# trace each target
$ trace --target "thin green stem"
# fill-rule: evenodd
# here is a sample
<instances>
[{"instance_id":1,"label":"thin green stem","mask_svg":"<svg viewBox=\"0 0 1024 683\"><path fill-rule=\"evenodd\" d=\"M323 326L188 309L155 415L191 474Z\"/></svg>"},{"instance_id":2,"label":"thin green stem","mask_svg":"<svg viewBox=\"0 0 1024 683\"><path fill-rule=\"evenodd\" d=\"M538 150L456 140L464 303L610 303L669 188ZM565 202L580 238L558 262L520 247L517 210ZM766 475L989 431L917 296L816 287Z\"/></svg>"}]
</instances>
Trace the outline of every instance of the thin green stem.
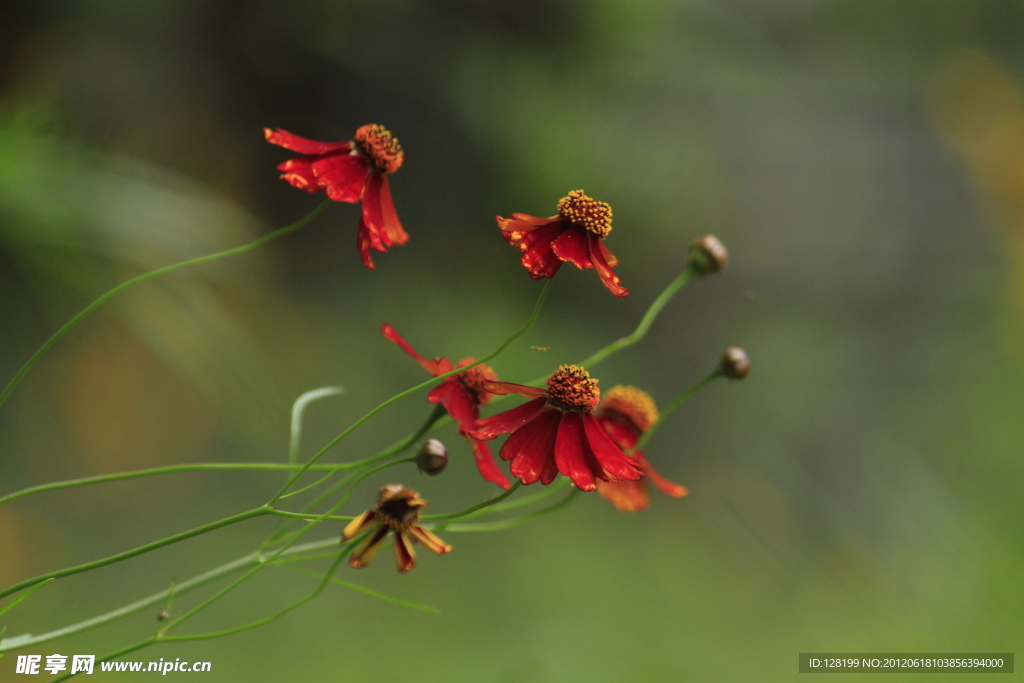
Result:
<instances>
[{"instance_id":1,"label":"thin green stem","mask_svg":"<svg viewBox=\"0 0 1024 683\"><path fill-rule=\"evenodd\" d=\"M289 512L280 510L272 510L271 514L278 516L301 520L314 521L351 521L356 518L352 516L346 516L330 515L323 517L319 515Z\"/></svg>"},{"instance_id":2,"label":"thin green stem","mask_svg":"<svg viewBox=\"0 0 1024 683\"><path fill-rule=\"evenodd\" d=\"M297 464L301 437L304 413L309 404L320 399L343 393L345 388L328 386L305 392L293 403L289 446L288 463Z\"/></svg>"},{"instance_id":3,"label":"thin green stem","mask_svg":"<svg viewBox=\"0 0 1024 683\"><path fill-rule=\"evenodd\" d=\"M381 593L359 585L351 583L335 578L329 578L331 583L389 602L410 608L424 611L439 614L440 610L434 607L400 599ZM287 567L288 570L314 577L322 579L324 575L308 570L296 567Z\"/></svg>"},{"instance_id":4,"label":"thin green stem","mask_svg":"<svg viewBox=\"0 0 1024 683\"><path fill-rule=\"evenodd\" d=\"M154 636L103 656L96 659L94 666L112 660L130 653L144 648L158 642L158 638ZM79 673L73 674L69 672L53 680L53 683L67 680L75 676L79 675Z\"/></svg>"},{"instance_id":5,"label":"thin green stem","mask_svg":"<svg viewBox=\"0 0 1024 683\"><path fill-rule=\"evenodd\" d=\"M662 423L665 418L681 404L717 379L723 376L718 369L692 387L685 391L670 402L661 412L657 421L644 432L634 447L628 450L627 455L637 451L643 449L655 431Z\"/></svg>"},{"instance_id":6,"label":"thin green stem","mask_svg":"<svg viewBox=\"0 0 1024 683\"><path fill-rule=\"evenodd\" d=\"M170 589L153 594L133 603L86 620L52 631L36 635L18 636L0 641L0 653L35 645L86 631L165 603L170 598ZM175 585L174 594L179 596L223 577L265 561L260 552L254 552ZM304 559L303 554L311 553L338 546L337 537L298 545L290 548L280 554L275 562L280 562L293 557ZM329 554L332 558L337 553L333 552ZM36 590L42 583L31 589Z\"/></svg>"},{"instance_id":7,"label":"thin green stem","mask_svg":"<svg viewBox=\"0 0 1024 683\"><path fill-rule=\"evenodd\" d=\"M43 492L96 484L169 474L196 471L234 471L238 470L261 471L296 471L304 466L299 464L273 463L190 463L108 474L50 483L23 489L0 497L0 505L23 497ZM331 464L325 463L315 465L307 469L319 471L338 471L355 469L364 465L367 461Z\"/></svg>"},{"instance_id":8,"label":"thin green stem","mask_svg":"<svg viewBox=\"0 0 1024 683\"><path fill-rule=\"evenodd\" d=\"M36 585L48 579L61 578L120 562L145 553L227 526L260 516L270 514L271 510L261 507L213 522L127 551L91 562L41 575L18 583L0 592L0 598L10 595L19 591Z\"/></svg>"},{"instance_id":9,"label":"thin green stem","mask_svg":"<svg viewBox=\"0 0 1024 683\"><path fill-rule=\"evenodd\" d=\"M371 410L332 440L308 461L305 468L295 473L288 481L267 504L272 505L283 495L284 495L309 467L347 436L382 410L401 399L436 383L448 377L490 360L498 355L516 339L525 334L536 322L553 281L549 279L544 286L528 321L523 327L508 338L493 352L470 364L452 370L421 383L390 398Z\"/></svg>"},{"instance_id":10,"label":"thin green stem","mask_svg":"<svg viewBox=\"0 0 1024 683\"><path fill-rule=\"evenodd\" d=\"M1 616L18 604L29 597L35 592L54 580L54 578L50 578L34 586L2 608L0 608L0 616Z\"/></svg>"},{"instance_id":11,"label":"thin green stem","mask_svg":"<svg viewBox=\"0 0 1024 683\"><path fill-rule=\"evenodd\" d=\"M590 367L600 362L609 356L642 340L664 307L682 287L686 285L695 274L689 265L676 279L672 281L652 303L636 328L631 334L607 345L578 364L583 367Z\"/></svg>"},{"instance_id":12,"label":"thin green stem","mask_svg":"<svg viewBox=\"0 0 1024 683\"><path fill-rule=\"evenodd\" d=\"M283 227L247 244L163 267L141 274L114 287L96 299L57 330L32 355L8 383L0 396L0 407L4 404L20 381L47 351L69 331L90 314L111 298L136 284L182 268L248 252L278 238L295 231L306 225L327 208L331 200L326 200L304 218L288 226Z\"/></svg>"},{"instance_id":13,"label":"thin green stem","mask_svg":"<svg viewBox=\"0 0 1024 683\"><path fill-rule=\"evenodd\" d=\"M426 520L435 520L452 519L466 516L501 502L511 496L521 485L521 481L516 481L509 489L494 498L482 502L460 512L452 513L429 515L422 515L419 519Z\"/></svg>"},{"instance_id":14,"label":"thin green stem","mask_svg":"<svg viewBox=\"0 0 1024 683\"><path fill-rule=\"evenodd\" d=\"M488 523L474 523L454 524L447 527L446 532L485 532L501 530L515 527L542 516L548 515L558 511L569 505L577 496L581 492L577 489L573 489L568 496L554 505L527 514L517 518Z\"/></svg>"}]
</instances>

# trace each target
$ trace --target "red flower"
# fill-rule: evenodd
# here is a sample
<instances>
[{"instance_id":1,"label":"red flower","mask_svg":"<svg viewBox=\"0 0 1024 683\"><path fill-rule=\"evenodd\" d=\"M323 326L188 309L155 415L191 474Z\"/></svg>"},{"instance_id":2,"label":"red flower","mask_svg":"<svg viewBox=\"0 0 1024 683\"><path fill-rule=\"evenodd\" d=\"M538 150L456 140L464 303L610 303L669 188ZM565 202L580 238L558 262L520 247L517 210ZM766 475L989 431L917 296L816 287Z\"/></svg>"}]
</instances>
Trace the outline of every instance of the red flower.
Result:
<instances>
[{"instance_id":1,"label":"red flower","mask_svg":"<svg viewBox=\"0 0 1024 683\"><path fill-rule=\"evenodd\" d=\"M508 244L519 247L522 254L521 262L533 279L550 278L557 273L563 262L571 262L579 268L595 268L605 287L618 297L625 297L628 292L612 269L618 262L602 241L611 231L612 210L608 204L591 199L580 190L575 190L557 203L558 214L547 219L514 212L509 219L497 217L498 226Z\"/></svg>"},{"instance_id":2,"label":"red flower","mask_svg":"<svg viewBox=\"0 0 1024 683\"><path fill-rule=\"evenodd\" d=\"M375 124L366 124L357 130L353 141L335 142L318 142L299 137L281 129L274 131L263 129L268 142L308 156L287 160L277 167L284 173L280 176L294 186L309 192L325 190L329 198L335 201L353 203L362 201L362 214L357 237L357 245L363 264L370 269L375 268L370 256L370 248L384 253L393 244L402 245L409 240L398 218L391 197L387 176L399 169L403 161L403 153L397 139L385 127Z\"/></svg>"},{"instance_id":3,"label":"red flower","mask_svg":"<svg viewBox=\"0 0 1024 683\"><path fill-rule=\"evenodd\" d=\"M476 465L484 479L506 489L510 488L510 483L498 466L488 445L469 436L479 415L479 408L491 399L491 394L484 389L484 384L498 380L496 373L488 366L480 364L445 379L428 393L427 398L431 403L442 405L448 413L459 425L459 432L470 440ZM397 344L434 376L439 376L455 369L447 358L439 357L429 361L416 351L386 322L381 329L382 336ZM461 367L476 362L473 358L460 360L456 367Z\"/></svg>"},{"instance_id":4,"label":"red flower","mask_svg":"<svg viewBox=\"0 0 1024 683\"><path fill-rule=\"evenodd\" d=\"M342 541L351 540L375 523L377 527L349 557L349 563L352 567L361 568L367 565L373 558L390 532L394 534L395 561L399 571L405 573L415 567L416 559L413 543L419 542L433 552L440 555L451 551L452 547L428 530L418 525L419 510L428 504L415 492L398 484L389 484L380 489L375 508L364 512L346 526L342 534Z\"/></svg>"},{"instance_id":5,"label":"red flower","mask_svg":"<svg viewBox=\"0 0 1024 683\"><path fill-rule=\"evenodd\" d=\"M592 379L587 371L575 365L562 365L547 379L547 391L517 384L498 382L488 384L486 390L498 394L517 394L534 399L516 408L476 422L476 429L470 436L481 439L493 439L502 434L512 432L500 450L501 458L511 461L511 472L527 485L539 481L548 485L559 472L569 477L580 490L595 490L596 480L613 481L640 479L641 474L636 462L625 455L603 428L592 413L601 398L596 379Z\"/></svg>"},{"instance_id":6,"label":"red flower","mask_svg":"<svg viewBox=\"0 0 1024 683\"><path fill-rule=\"evenodd\" d=\"M658 420L658 411L652 398L645 392L635 387L618 385L607 392L597 414L596 418L618 446L625 450L633 449L642 435ZM665 479L658 474L646 459L641 451L635 451L631 455L639 464L645 477L635 481L607 482L597 481L597 489L600 495L611 502L619 511L634 512L649 508L650 499L647 484L648 479L665 494L678 498L689 493L686 488Z\"/></svg>"}]
</instances>

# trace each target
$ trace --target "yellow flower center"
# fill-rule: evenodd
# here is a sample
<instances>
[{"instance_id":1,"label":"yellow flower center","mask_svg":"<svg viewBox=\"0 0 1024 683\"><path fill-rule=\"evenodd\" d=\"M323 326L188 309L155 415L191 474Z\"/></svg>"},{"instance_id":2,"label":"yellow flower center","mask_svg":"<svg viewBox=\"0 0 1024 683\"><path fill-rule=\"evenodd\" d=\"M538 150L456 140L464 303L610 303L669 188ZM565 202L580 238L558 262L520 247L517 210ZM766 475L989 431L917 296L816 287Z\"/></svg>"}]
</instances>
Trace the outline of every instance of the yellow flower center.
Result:
<instances>
[{"instance_id":1,"label":"yellow flower center","mask_svg":"<svg viewBox=\"0 0 1024 683\"><path fill-rule=\"evenodd\" d=\"M388 174L392 173L401 167L404 154L398 141L389 130L378 124L367 124L359 128L355 134L355 139L362 151L370 158L381 173Z\"/></svg>"},{"instance_id":2,"label":"yellow flower center","mask_svg":"<svg viewBox=\"0 0 1024 683\"><path fill-rule=\"evenodd\" d=\"M584 194L582 190L574 190L558 202L557 208L561 217L581 226L600 237L606 237L612 229L612 210L609 204L597 201Z\"/></svg>"},{"instance_id":3,"label":"yellow flower center","mask_svg":"<svg viewBox=\"0 0 1024 683\"><path fill-rule=\"evenodd\" d=\"M574 365L562 365L547 379L548 396L552 404L559 409L588 412L594 410L600 399L600 391L598 387L598 380L591 378L589 373L581 367Z\"/></svg>"},{"instance_id":4,"label":"yellow flower center","mask_svg":"<svg viewBox=\"0 0 1024 683\"><path fill-rule=\"evenodd\" d=\"M659 414L655 403L651 396L637 387L622 385L617 385L609 390L605 395L601 406L602 410L618 414L630 421L641 432L645 432L658 420Z\"/></svg>"}]
</instances>

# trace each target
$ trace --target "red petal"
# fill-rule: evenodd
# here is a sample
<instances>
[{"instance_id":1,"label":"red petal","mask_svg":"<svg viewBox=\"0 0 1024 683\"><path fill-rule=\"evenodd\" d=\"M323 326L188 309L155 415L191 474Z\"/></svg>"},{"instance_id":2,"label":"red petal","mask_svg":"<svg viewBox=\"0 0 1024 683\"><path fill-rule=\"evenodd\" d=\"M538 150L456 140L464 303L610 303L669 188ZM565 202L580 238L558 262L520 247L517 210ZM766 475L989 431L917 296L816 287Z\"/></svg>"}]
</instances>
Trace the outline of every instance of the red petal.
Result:
<instances>
[{"instance_id":1,"label":"red petal","mask_svg":"<svg viewBox=\"0 0 1024 683\"><path fill-rule=\"evenodd\" d=\"M636 481L625 481L615 482L597 481L597 489L599 494L614 505L620 512L635 512L644 510L649 507L650 499L648 490L645 481L643 479Z\"/></svg>"},{"instance_id":2,"label":"red petal","mask_svg":"<svg viewBox=\"0 0 1024 683\"><path fill-rule=\"evenodd\" d=\"M343 149L350 152L352 144L348 141L338 142L319 142L299 137L279 128L273 131L268 128L264 128L265 139L271 143L302 154L316 155Z\"/></svg>"},{"instance_id":3,"label":"red petal","mask_svg":"<svg viewBox=\"0 0 1024 683\"><path fill-rule=\"evenodd\" d=\"M622 479L633 481L638 480L642 475L635 462L623 453L592 414L588 413L583 416L587 440L596 459L603 471L602 479L609 481L618 481Z\"/></svg>"},{"instance_id":4,"label":"red petal","mask_svg":"<svg viewBox=\"0 0 1024 683\"><path fill-rule=\"evenodd\" d=\"M539 413L545 409L546 397L541 397L512 409L475 422L475 429L468 435L479 440L491 440L502 434L514 431L537 417Z\"/></svg>"},{"instance_id":5,"label":"red petal","mask_svg":"<svg viewBox=\"0 0 1024 683\"><path fill-rule=\"evenodd\" d=\"M366 225L364 220L361 217L357 233L357 248L363 263L368 269L375 269L375 266L371 259L370 252L371 246L383 252L383 248L379 246L379 240L375 240L375 236Z\"/></svg>"},{"instance_id":6,"label":"red petal","mask_svg":"<svg viewBox=\"0 0 1024 683\"><path fill-rule=\"evenodd\" d=\"M532 421L518 429L507 439L500 452L501 457L505 460L511 460L511 473L522 480L524 484L533 484L549 469L549 462L554 459L555 442L562 413L556 409L550 408L544 410Z\"/></svg>"},{"instance_id":7,"label":"red petal","mask_svg":"<svg viewBox=\"0 0 1024 683\"><path fill-rule=\"evenodd\" d=\"M595 490L595 475L588 461L588 446L582 416L575 412L567 412L562 418L558 431L554 449L555 457L559 470L563 475L568 476L579 489L586 491Z\"/></svg>"},{"instance_id":8,"label":"red petal","mask_svg":"<svg viewBox=\"0 0 1024 683\"><path fill-rule=\"evenodd\" d=\"M439 555L452 551L452 547L430 531L418 525L411 526L410 532L417 541L433 552Z\"/></svg>"},{"instance_id":9,"label":"red petal","mask_svg":"<svg viewBox=\"0 0 1024 683\"><path fill-rule=\"evenodd\" d=\"M479 418L479 409L474 396L454 376L444 381L452 387L441 403L449 414L459 425L460 434L465 434L473 430L475 421Z\"/></svg>"},{"instance_id":10,"label":"red petal","mask_svg":"<svg viewBox=\"0 0 1024 683\"><path fill-rule=\"evenodd\" d=\"M389 531L388 526L380 526L349 556L349 564L355 568L360 568L366 566L373 558L379 550L383 543Z\"/></svg>"},{"instance_id":11,"label":"red petal","mask_svg":"<svg viewBox=\"0 0 1024 683\"><path fill-rule=\"evenodd\" d=\"M506 219L499 216L496 217L498 226L502 232L505 240L511 245L516 246L525 234L534 230L537 228L557 220L557 216L549 218L541 218L519 213L513 213L512 218Z\"/></svg>"},{"instance_id":12,"label":"red petal","mask_svg":"<svg viewBox=\"0 0 1024 683\"><path fill-rule=\"evenodd\" d=\"M371 175L368 162L361 155L344 154L332 155L313 161L311 167L319 185L326 189L328 197L334 201L354 203L358 201Z\"/></svg>"},{"instance_id":13,"label":"red petal","mask_svg":"<svg viewBox=\"0 0 1024 683\"><path fill-rule=\"evenodd\" d=\"M558 468L555 458L550 458L541 474L540 480L543 485L547 485L551 483L558 474Z\"/></svg>"},{"instance_id":14,"label":"red petal","mask_svg":"<svg viewBox=\"0 0 1024 683\"><path fill-rule=\"evenodd\" d=\"M475 461L481 476L486 480L497 485L506 490L510 488L510 483L505 475L499 467L487 443L483 441L479 441L470 439L471 444Z\"/></svg>"},{"instance_id":15,"label":"red petal","mask_svg":"<svg viewBox=\"0 0 1024 683\"><path fill-rule=\"evenodd\" d=\"M551 243L560 236L565 228L565 223L560 221L543 226L532 232L525 234L519 242L519 246L522 252L521 263L528 271L532 279L550 278L555 275L563 263L552 249Z\"/></svg>"},{"instance_id":16,"label":"red petal","mask_svg":"<svg viewBox=\"0 0 1024 683\"><path fill-rule=\"evenodd\" d=\"M552 249L560 260L572 263L581 269L594 267L589 254L588 230L580 226L574 225L567 229L556 239L551 244Z\"/></svg>"},{"instance_id":17,"label":"red petal","mask_svg":"<svg viewBox=\"0 0 1024 683\"><path fill-rule=\"evenodd\" d=\"M618 265L618 260L608 249L605 244L603 239L598 239L597 243L599 246L599 250L601 255L609 267L614 267Z\"/></svg>"},{"instance_id":18,"label":"red petal","mask_svg":"<svg viewBox=\"0 0 1024 683\"><path fill-rule=\"evenodd\" d=\"M394 552L396 564L399 572L406 573L415 567L416 563L416 557L412 542L412 536L408 532L394 533Z\"/></svg>"},{"instance_id":19,"label":"red petal","mask_svg":"<svg viewBox=\"0 0 1024 683\"><path fill-rule=\"evenodd\" d=\"M443 374L452 370L451 362L445 358L436 358L432 360L427 360L417 352L411 346L393 327L386 323L381 325L381 333L384 338L399 345L406 353L415 359L430 373L435 376Z\"/></svg>"},{"instance_id":20,"label":"red petal","mask_svg":"<svg viewBox=\"0 0 1024 683\"><path fill-rule=\"evenodd\" d=\"M408 241L409 237L402 227L397 215L390 192L387 176L383 176L381 191L381 207L383 215L385 243L389 245L393 244L400 245L404 244Z\"/></svg>"},{"instance_id":21,"label":"red petal","mask_svg":"<svg viewBox=\"0 0 1024 683\"><path fill-rule=\"evenodd\" d=\"M590 255L599 276L606 288L616 296L621 298L628 294L628 289L620 285L620 279L612 270L601 248L603 245L600 244L601 238L594 234L589 232L590 246Z\"/></svg>"},{"instance_id":22,"label":"red petal","mask_svg":"<svg viewBox=\"0 0 1024 683\"><path fill-rule=\"evenodd\" d=\"M646 459L641 451L637 451L631 455L639 464L646 478L650 480L660 491L666 495L678 498L685 496L688 492L687 488L663 478L650 464Z\"/></svg>"},{"instance_id":23,"label":"red petal","mask_svg":"<svg viewBox=\"0 0 1024 683\"><path fill-rule=\"evenodd\" d=\"M483 387L488 393L502 395L515 394L531 398L541 396L547 396L547 391L544 389L508 382L486 382Z\"/></svg>"},{"instance_id":24,"label":"red petal","mask_svg":"<svg viewBox=\"0 0 1024 683\"><path fill-rule=\"evenodd\" d=\"M311 167L313 161L319 157L307 157L288 160L277 166L278 170L284 171L280 177L295 187L311 192L318 192L323 189L318 183Z\"/></svg>"},{"instance_id":25,"label":"red petal","mask_svg":"<svg viewBox=\"0 0 1024 683\"><path fill-rule=\"evenodd\" d=\"M612 417L605 414L596 416L596 419L609 434L614 442L624 451L628 450L634 447L638 440L639 434L629 421Z\"/></svg>"}]
</instances>

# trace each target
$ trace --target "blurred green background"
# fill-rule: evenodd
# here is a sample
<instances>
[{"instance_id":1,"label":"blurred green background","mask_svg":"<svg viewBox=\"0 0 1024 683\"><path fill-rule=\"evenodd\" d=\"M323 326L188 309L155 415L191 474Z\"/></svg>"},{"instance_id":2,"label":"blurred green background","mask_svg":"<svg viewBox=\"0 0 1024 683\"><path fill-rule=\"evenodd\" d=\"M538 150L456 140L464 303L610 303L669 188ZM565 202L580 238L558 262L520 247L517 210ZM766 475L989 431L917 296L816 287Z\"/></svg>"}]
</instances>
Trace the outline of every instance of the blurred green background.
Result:
<instances>
[{"instance_id":1,"label":"blurred green background","mask_svg":"<svg viewBox=\"0 0 1024 683\"><path fill-rule=\"evenodd\" d=\"M642 385L662 404L709 372L726 345L744 346L755 366L745 383L716 383L672 416L647 451L653 464L692 492L681 501L658 497L644 514L622 515L591 494L563 513L501 534L447 535L456 551L400 577L385 554L361 573L344 566L341 578L442 609L440 616L415 612L337 587L272 625L227 639L153 648L134 657L212 661L208 681L794 681L798 652L1024 652L1024 5L1015 0L569 0L151 1L4 0L0 13L0 376L8 378L48 334L106 288L145 270L241 243L302 217L321 200L283 184L274 167L290 155L262 141L261 127L275 125L318 140L344 140L367 121L388 125L406 148L406 164L391 180L397 208L412 239L363 268L354 249L358 207L338 204L305 229L252 254L194 268L136 287L72 332L34 369L0 413L0 494L59 479L191 461L282 461L287 448L290 403L304 390L335 383L348 392L310 408L305 444L308 454L377 403L425 377L420 367L377 333L389 321L427 356L483 355L524 322L538 292L494 227L494 214L553 214L556 200L577 187L614 206L616 228L608 242L632 296L617 301L592 273L563 268L538 326L493 364L504 379L522 382L578 359L631 330L656 293L681 270L692 238L714 232L732 251L729 271L691 284L666 310L644 343L611 358L594 372L603 385ZM282 483L279 473L207 473L170 476L39 495L0 507L0 584L104 556L261 504ZM271 525L258 520L91 573L56 582L5 616L7 635L42 632L118 607L250 551ZM187 630L223 628L275 612L313 586L308 576L270 570ZM493 494L448 426L453 465L437 480L394 469L375 484L398 479L419 489L438 511L457 509ZM420 395L399 403L335 450L334 460L364 458L420 424L429 407ZM103 654L153 633L155 609L101 630L25 651L37 654ZM18 680L10 653L0 661L0 681ZM346 511L367 508L372 487Z\"/></svg>"}]
</instances>

